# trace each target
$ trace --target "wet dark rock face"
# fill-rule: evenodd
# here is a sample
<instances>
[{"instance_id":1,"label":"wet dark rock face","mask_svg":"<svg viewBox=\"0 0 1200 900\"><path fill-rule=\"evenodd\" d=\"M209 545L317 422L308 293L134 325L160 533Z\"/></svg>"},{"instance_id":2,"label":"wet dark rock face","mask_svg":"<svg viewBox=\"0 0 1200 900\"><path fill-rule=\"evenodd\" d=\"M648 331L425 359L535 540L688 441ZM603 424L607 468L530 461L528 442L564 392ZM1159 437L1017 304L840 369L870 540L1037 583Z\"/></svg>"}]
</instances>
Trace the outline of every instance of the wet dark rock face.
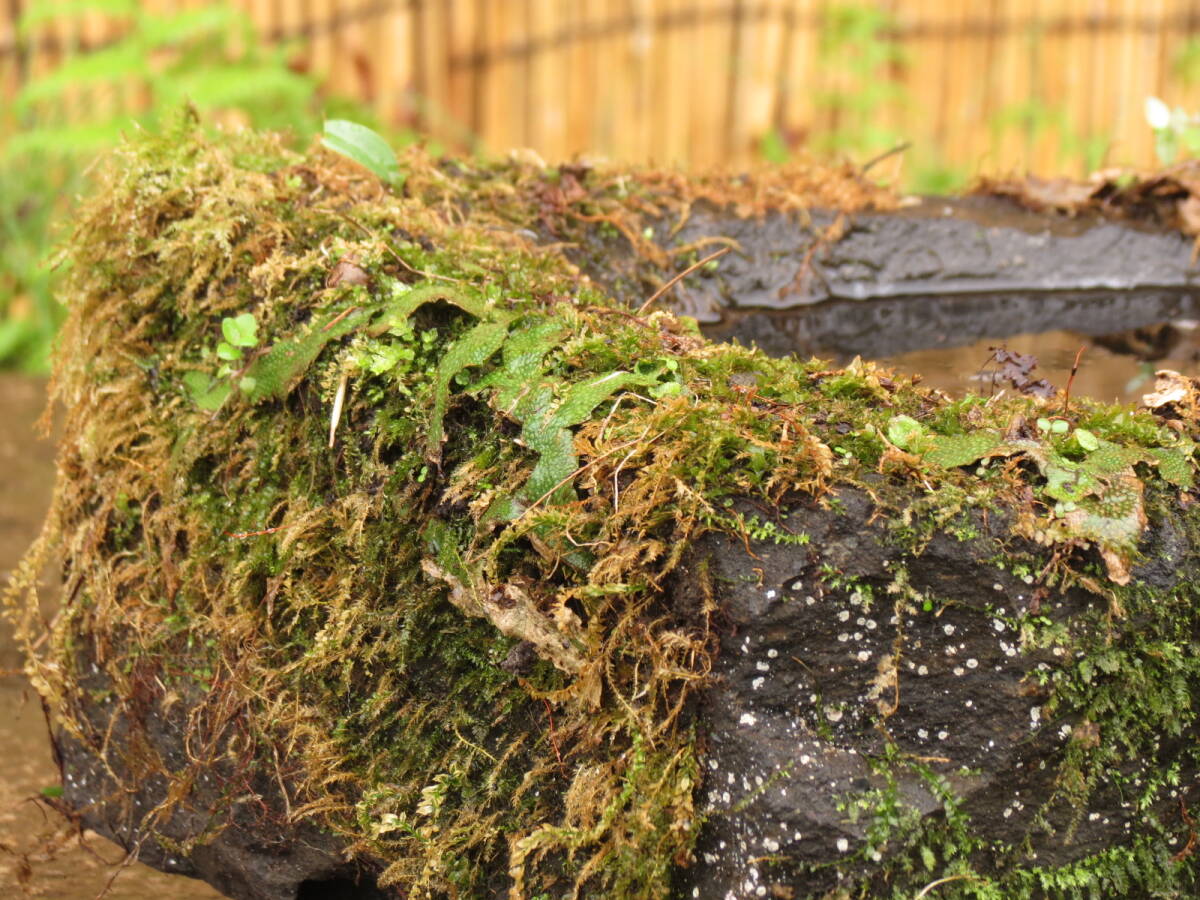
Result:
<instances>
[{"instance_id":1,"label":"wet dark rock face","mask_svg":"<svg viewBox=\"0 0 1200 900\"><path fill-rule=\"evenodd\" d=\"M802 220L773 213L761 219L739 219L710 207L696 209L674 240L681 246L716 235L737 240L737 250L723 258L711 277L689 290L680 290L686 312L709 322L726 309L789 309L838 300L866 301L898 297L923 298L969 294L1023 294L1056 291L1125 291L1197 287L1200 277L1191 260L1192 241L1178 232L1140 228L1088 215L1076 217L1030 213L1004 198L928 198L896 212L860 212L845 214L816 210Z\"/></svg>"},{"instance_id":2,"label":"wet dark rock face","mask_svg":"<svg viewBox=\"0 0 1200 900\"><path fill-rule=\"evenodd\" d=\"M685 577L711 577L724 619L722 648L700 716L707 749L701 798L706 818L693 868L681 874L678 896L715 900L762 897L817 897L849 878L871 878L916 829L946 822L945 787L980 845L972 861L985 873L1007 865L1060 866L1126 842L1146 820L1113 786L1099 786L1082 812L1061 798L1051 803L1068 743L1093 727L1072 716L1056 719L1043 710L1049 693L1039 685L1038 672L1062 667L1069 652L1060 647L1024 651L1013 620L1031 610L1065 626L1103 601L1077 590L1055 595L1040 606L1025 578L1001 570L987 560L998 548L982 517L975 517L981 534L964 541L939 531L919 559L905 558L881 521L872 522L873 504L863 493L842 489L837 513L803 504L782 515L781 524L812 539L805 547L752 541L747 549L712 537L699 542ZM1161 561L1184 559L1175 530L1165 523L1154 537L1162 554L1138 575L1165 588L1180 575ZM908 817L908 826L893 823L881 846L878 815ZM1189 805L1200 794L1190 771L1180 794ZM983 847L1020 848L1027 839L1028 849L1002 860ZM879 896L891 895L886 883L878 883ZM1165 807L1150 814L1170 816Z\"/></svg>"},{"instance_id":3,"label":"wet dark rock face","mask_svg":"<svg viewBox=\"0 0 1200 900\"><path fill-rule=\"evenodd\" d=\"M1089 215L1032 214L1005 197L930 198L895 212L838 213L817 209L802 217L771 213L760 219L742 219L707 204L697 204L684 227L671 240L676 247L716 237L736 240L736 249L722 257L715 268L687 278L666 296L676 312L697 318L710 338L752 344L777 357L791 353L839 359L886 357L921 349L960 346L982 339L1063 329L1098 336L1168 320L1200 317L1200 270L1192 262L1192 240L1176 232L1138 227ZM621 264L630 262L624 238L600 243L578 261L592 278L636 306L652 288L630 285ZM660 230L669 233L674 222L663 222Z\"/></svg>"}]
</instances>

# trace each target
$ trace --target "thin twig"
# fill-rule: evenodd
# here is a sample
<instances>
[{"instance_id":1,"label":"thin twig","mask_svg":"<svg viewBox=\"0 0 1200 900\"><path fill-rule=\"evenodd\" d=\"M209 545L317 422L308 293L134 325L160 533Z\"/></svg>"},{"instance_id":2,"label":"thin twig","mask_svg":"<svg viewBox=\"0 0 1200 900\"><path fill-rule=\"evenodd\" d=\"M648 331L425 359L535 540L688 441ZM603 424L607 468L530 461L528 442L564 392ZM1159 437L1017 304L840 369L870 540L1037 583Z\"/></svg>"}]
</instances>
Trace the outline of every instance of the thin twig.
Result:
<instances>
[{"instance_id":1,"label":"thin twig","mask_svg":"<svg viewBox=\"0 0 1200 900\"><path fill-rule=\"evenodd\" d=\"M671 278L653 294L637 309L636 314L641 315L662 295L678 282L699 268L729 252L733 248L725 246L695 263Z\"/></svg>"},{"instance_id":2,"label":"thin twig","mask_svg":"<svg viewBox=\"0 0 1200 900\"><path fill-rule=\"evenodd\" d=\"M350 306L333 318L322 328L322 332L328 331L335 325L353 312L358 310L359 306Z\"/></svg>"},{"instance_id":3,"label":"thin twig","mask_svg":"<svg viewBox=\"0 0 1200 900\"><path fill-rule=\"evenodd\" d=\"M1075 357L1074 361L1064 392L1063 417L1068 416L1069 408L1070 393L1073 382L1079 367L1081 357L1087 346L1082 344Z\"/></svg>"},{"instance_id":4,"label":"thin twig","mask_svg":"<svg viewBox=\"0 0 1200 900\"><path fill-rule=\"evenodd\" d=\"M568 776L562 758L555 733L552 711L549 701L543 698L543 701L546 707L549 721L549 732L548 736L555 753L560 771L564 778Z\"/></svg>"},{"instance_id":5,"label":"thin twig","mask_svg":"<svg viewBox=\"0 0 1200 900\"><path fill-rule=\"evenodd\" d=\"M963 879L976 880L976 876L965 874L959 874L936 880L926 885L919 893L915 895L914 900L919 900L927 895L935 888L943 884Z\"/></svg>"},{"instance_id":6,"label":"thin twig","mask_svg":"<svg viewBox=\"0 0 1200 900\"><path fill-rule=\"evenodd\" d=\"M329 436L329 440L328 445L331 450L334 447L337 428L339 424L343 409L348 383L348 373L343 371L335 396L331 413Z\"/></svg>"},{"instance_id":7,"label":"thin twig","mask_svg":"<svg viewBox=\"0 0 1200 900\"><path fill-rule=\"evenodd\" d=\"M871 159L860 168L860 175L865 175L867 171L879 163L892 156L903 152L911 147L911 141L905 141L892 148L879 154Z\"/></svg>"}]
</instances>

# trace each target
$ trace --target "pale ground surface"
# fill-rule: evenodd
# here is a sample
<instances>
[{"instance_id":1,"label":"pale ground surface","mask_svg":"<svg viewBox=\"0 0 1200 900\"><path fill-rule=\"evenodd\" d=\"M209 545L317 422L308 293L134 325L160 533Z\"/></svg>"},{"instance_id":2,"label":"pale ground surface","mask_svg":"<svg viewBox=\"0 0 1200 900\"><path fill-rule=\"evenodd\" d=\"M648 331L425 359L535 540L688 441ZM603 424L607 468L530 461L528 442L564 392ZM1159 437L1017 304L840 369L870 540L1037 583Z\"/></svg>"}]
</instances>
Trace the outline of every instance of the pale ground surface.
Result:
<instances>
[{"instance_id":1,"label":"pale ground surface","mask_svg":"<svg viewBox=\"0 0 1200 900\"><path fill-rule=\"evenodd\" d=\"M21 661L7 623L0 623L0 898L40 897L55 900L94 900L112 880L105 900L146 900L160 897L175 900L218 900L222 896L201 882L178 876L168 876L137 863L118 872L122 850L94 833L76 837L55 813L34 800L42 788L59 783L40 703L19 672ZM44 382L10 375L0 375L0 584L6 583L10 572L36 534L48 504L53 477L53 447L51 441L39 438L32 427L43 407Z\"/></svg>"}]
</instances>

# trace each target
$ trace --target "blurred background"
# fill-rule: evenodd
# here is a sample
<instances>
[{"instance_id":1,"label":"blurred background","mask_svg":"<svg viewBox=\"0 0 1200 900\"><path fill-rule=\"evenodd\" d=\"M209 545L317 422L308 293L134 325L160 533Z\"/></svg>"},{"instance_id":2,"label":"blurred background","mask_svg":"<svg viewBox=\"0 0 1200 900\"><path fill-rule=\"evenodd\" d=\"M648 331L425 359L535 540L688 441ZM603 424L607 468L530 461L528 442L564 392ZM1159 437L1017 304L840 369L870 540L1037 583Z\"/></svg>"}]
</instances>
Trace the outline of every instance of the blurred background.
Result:
<instances>
[{"instance_id":1,"label":"blurred background","mask_svg":"<svg viewBox=\"0 0 1200 900\"><path fill-rule=\"evenodd\" d=\"M323 116L351 117L377 128L397 143L424 139L437 151L490 155L527 147L551 163L582 153L626 162L698 169L780 162L800 154L847 158L861 165L904 143L907 148L872 168L872 176L913 192L950 192L981 174L1083 175L1102 166L1158 166L1196 138L1190 114L1200 81L1200 3L1181 0L914 0L883 2L804 0L234 0L222 3L110 0L5 0L0 8L0 366L40 371L58 315L47 260L55 218L65 217L95 155L137 124L152 129L188 98L206 113L209 123L292 129L303 142L320 128ZM1165 100L1154 130L1144 112L1148 96Z\"/></svg>"}]
</instances>

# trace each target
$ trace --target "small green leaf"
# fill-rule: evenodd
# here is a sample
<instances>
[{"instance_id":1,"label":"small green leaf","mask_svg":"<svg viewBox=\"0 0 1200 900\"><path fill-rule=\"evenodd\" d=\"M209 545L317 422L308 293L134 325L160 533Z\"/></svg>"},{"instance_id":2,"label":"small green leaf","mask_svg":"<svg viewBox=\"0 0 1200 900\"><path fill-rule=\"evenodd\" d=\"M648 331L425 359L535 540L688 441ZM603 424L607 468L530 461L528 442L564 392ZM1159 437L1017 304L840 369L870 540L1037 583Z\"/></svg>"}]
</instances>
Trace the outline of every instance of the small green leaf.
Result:
<instances>
[{"instance_id":1,"label":"small green leaf","mask_svg":"<svg viewBox=\"0 0 1200 900\"><path fill-rule=\"evenodd\" d=\"M1099 446L1099 442L1095 435L1086 429L1077 428L1074 433L1075 440L1084 451L1089 452L1096 450Z\"/></svg>"},{"instance_id":2,"label":"small green leaf","mask_svg":"<svg viewBox=\"0 0 1200 900\"><path fill-rule=\"evenodd\" d=\"M244 313L234 317L227 317L222 320L222 333L228 343L236 347L254 347L258 343L257 332L257 324L253 315L249 313Z\"/></svg>"},{"instance_id":3,"label":"small green leaf","mask_svg":"<svg viewBox=\"0 0 1200 900\"><path fill-rule=\"evenodd\" d=\"M322 145L347 157L368 169L392 187L399 188L405 180L393 150L384 138L370 128L351 121L334 119L325 121Z\"/></svg>"},{"instance_id":4,"label":"small green leaf","mask_svg":"<svg viewBox=\"0 0 1200 900\"><path fill-rule=\"evenodd\" d=\"M223 360L230 361L240 360L242 357L242 352L240 348L233 346L229 342L222 341L217 345L216 352L218 357Z\"/></svg>"},{"instance_id":5,"label":"small green leaf","mask_svg":"<svg viewBox=\"0 0 1200 900\"><path fill-rule=\"evenodd\" d=\"M57 798L63 796L64 790L61 785L51 785L41 788L40 792L41 796L49 798Z\"/></svg>"},{"instance_id":6,"label":"small green leaf","mask_svg":"<svg viewBox=\"0 0 1200 900\"><path fill-rule=\"evenodd\" d=\"M220 380L215 380L207 374L199 371L188 371L182 376L182 380L190 395L193 402L201 409L207 411L213 411L221 407L231 391L230 387L226 381Z\"/></svg>"},{"instance_id":7,"label":"small green leaf","mask_svg":"<svg viewBox=\"0 0 1200 900\"><path fill-rule=\"evenodd\" d=\"M911 450L924 432L923 426L910 416L901 415L892 418L889 422L887 428L887 437L891 443L903 450Z\"/></svg>"},{"instance_id":8,"label":"small green leaf","mask_svg":"<svg viewBox=\"0 0 1200 900\"><path fill-rule=\"evenodd\" d=\"M1069 429L1069 423L1062 419L1056 419L1051 422L1050 431L1056 434L1065 434Z\"/></svg>"},{"instance_id":9,"label":"small green leaf","mask_svg":"<svg viewBox=\"0 0 1200 900\"><path fill-rule=\"evenodd\" d=\"M1042 431L1050 431L1051 427L1051 423L1049 419L1043 417L1037 419L1036 422L1037 428Z\"/></svg>"}]
</instances>

